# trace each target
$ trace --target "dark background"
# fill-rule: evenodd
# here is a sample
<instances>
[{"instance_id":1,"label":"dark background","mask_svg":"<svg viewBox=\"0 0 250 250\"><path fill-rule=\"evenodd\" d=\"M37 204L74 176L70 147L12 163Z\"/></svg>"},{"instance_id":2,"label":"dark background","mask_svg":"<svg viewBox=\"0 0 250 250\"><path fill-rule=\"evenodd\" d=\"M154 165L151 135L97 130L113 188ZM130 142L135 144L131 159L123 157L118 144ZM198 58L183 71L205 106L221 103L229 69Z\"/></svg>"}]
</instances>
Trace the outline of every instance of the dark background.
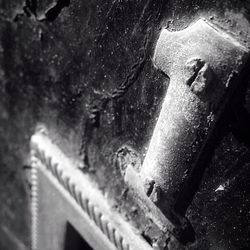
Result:
<instances>
[{"instance_id":1,"label":"dark background","mask_svg":"<svg viewBox=\"0 0 250 250\"><path fill-rule=\"evenodd\" d=\"M201 16L205 17L237 36L246 46L250 46L250 1L191 1L115 0L111 1L85 0L0 0L0 250L19 250L30 249L30 212L29 205L30 187L28 178L29 168L29 140L37 126L45 125L53 141L71 158L77 161L85 174L89 174L109 198L110 203L125 217L145 235L151 235L148 222L130 198L115 160L120 154L133 156L133 162L141 163L145 154L168 84L168 79L154 68L152 62L153 51L161 28L167 26L173 30L183 29L191 22ZM189 209L187 214L195 229L197 241L187 249L247 249L250 245L249 231L250 207L249 181L250 149L250 120L248 112L250 105L249 75L244 82L238 83L241 87L235 95L231 105L226 110L219 128L219 136L210 152L211 159L198 192ZM221 185L225 188L221 191L214 191Z\"/></svg>"}]
</instances>

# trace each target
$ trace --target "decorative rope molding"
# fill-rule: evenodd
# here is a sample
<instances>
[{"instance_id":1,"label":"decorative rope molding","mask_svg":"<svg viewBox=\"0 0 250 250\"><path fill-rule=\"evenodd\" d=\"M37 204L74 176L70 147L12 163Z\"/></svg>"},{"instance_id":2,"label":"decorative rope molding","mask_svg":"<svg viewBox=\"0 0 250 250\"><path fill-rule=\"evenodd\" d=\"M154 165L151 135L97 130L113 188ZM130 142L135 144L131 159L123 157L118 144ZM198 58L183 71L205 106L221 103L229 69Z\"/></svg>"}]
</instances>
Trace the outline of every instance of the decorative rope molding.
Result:
<instances>
[{"instance_id":1,"label":"decorative rope molding","mask_svg":"<svg viewBox=\"0 0 250 250\"><path fill-rule=\"evenodd\" d=\"M41 165L45 167L58 181L94 223L114 245L118 250L147 249L152 249L149 244L145 242L138 233L135 233L131 228L129 224L113 211L108 211L110 209L102 194L93 185L70 161L60 150L57 146L52 143L46 136L41 133L38 133L32 136L31 143L32 180L32 249L35 250L37 243L37 209L38 205L37 188L37 168ZM37 164L39 160L41 164ZM128 237L124 237L125 234Z\"/></svg>"},{"instance_id":2,"label":"decorative rope molding","mask_svg":"<svg viewBox=\"0 0 250 250\"><path fill-rule=\"evenodd\" d=\"M32 219L31 226L31 249L33 250L37 249L37 235L38 215L37 217L38 211L38 186L37 173L36 162L36 158L32 156L31 159L31 215ZM32 153L31 151L31 155L33 155Z\"/></svg>"}]
</instances>

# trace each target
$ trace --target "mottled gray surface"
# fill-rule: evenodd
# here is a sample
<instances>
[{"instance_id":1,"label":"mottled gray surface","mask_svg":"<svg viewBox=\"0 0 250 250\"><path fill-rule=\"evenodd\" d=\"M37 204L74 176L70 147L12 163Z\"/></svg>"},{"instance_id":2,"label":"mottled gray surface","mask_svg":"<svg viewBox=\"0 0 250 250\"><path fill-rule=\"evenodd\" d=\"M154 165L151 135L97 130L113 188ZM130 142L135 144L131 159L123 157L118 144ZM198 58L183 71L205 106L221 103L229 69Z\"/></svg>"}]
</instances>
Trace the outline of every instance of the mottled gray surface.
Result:
<instances>
[{"instance_id":1,"label":"mottled gray surface","mask_svg":"<svg viewBox=\"0 0 250 250\"><path fill-rule=\"evenodd\" d=\"M172 30L184 28L193 20L201 15L237 34L246 45L250 44L249 28L250 12L250 1L165 1L135 0L111 1L50 0L45 1L27 0L0 0L0 174L0 249L7 250L28 249L30 240L29 193L29 188L25 177L29 147L29 139L37 124L45 124L52 138L69 157L78 160L84 172L90 176L108 196L115 209L117 209L146 235L152 237L157 234L133 202L128 191L115 161L117 154L124 154L133 147L133 161L142 162L168 85L168 79L154 68L151 59L160 28L167 26ZM200 189L188 211L188 216L194 227L197 234L197 241L188 249L246 249L250 246L249 231L248 227L250 214L249 188L250 140L249 128L250 119L242 103L247 95L246 107L250 111L250 93L247 89L248 77L245 85L242 81L242 88L235 96L235 100L225 113L225 116L219 127L214 147L208 151L211 161L204 176ZM221 185L223 190L215 190Z\"/></svg>"}]
</instances>

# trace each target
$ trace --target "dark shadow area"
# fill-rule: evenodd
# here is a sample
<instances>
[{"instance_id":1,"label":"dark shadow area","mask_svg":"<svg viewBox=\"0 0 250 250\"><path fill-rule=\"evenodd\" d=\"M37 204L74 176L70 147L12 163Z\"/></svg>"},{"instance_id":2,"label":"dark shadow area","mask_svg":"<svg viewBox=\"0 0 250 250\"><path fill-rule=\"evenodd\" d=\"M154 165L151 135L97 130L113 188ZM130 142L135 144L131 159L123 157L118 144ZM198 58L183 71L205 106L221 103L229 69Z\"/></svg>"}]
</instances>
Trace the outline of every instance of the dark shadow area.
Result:
<instances>
[{"instance_id":1,"label":"dark shadow area","mask_svg":"<svg viewBox=\"0 0 250 250\"><path fill-rule=\"evenodd\" d=\"M93 248L88 245L88 244L76 230L70 223L67 223L66 229L65 242L64 246L64 250L93 250Z\"/></svg>"}]
</instances>

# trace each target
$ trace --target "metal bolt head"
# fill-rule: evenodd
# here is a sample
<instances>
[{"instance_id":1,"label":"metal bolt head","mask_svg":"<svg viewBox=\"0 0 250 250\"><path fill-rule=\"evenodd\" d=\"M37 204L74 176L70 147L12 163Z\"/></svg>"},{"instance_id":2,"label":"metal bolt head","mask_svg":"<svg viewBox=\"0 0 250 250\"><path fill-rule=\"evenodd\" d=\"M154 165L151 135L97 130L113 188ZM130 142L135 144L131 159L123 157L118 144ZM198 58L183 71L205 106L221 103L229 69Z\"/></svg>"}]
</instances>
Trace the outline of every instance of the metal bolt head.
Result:
<instances>
[{"instance_id":1,"label":"metal bolt head","mask_svg":"<svg viewBox=\"0 0 250 250\"><path fill-rule=\"evenodd\" d=\"M147 196L150 196L153 190L153 189L155 182L153 179L149 178L145 178L144 183L143 181L144 190Z\"/></svg>"},{"instance_id":2,"label":"metal bolt head","mask_svg":"<svg viewBox=\"0 0 250 250\"><path fill-rule=\"evenodd\" d=\"M186 66L187 73L188 75L186 83L190 87L191 91L197 95L199 97L204 97L206 93L209 86L213 79L213 72L209 65L203 60L199 58L192 58L187 61L185 66Z\"/></svg>"},{"instance_id":3,"label":"metal bolt head","mask_svg":"<svg viewBox=\"0 0 250 250\"><path fill-rule=\"evenodd\" d=\"M208 87L212 81L213 77L213 72L211 68L210 68L208 64L205 64L199 71L195 79L191 85L190 88L192 92L199 96L203 96L205 94Z\"/></svg>"},{"instance_id":4,"label":"metal bolt head","mask_svg":"<svg viewBox=\"0 0 250 250\"><path fill-rule=\"evenodd\" d=\"M153 202L156 204L159 203L161 196L161 190L160 186L159 186L156 184L154 184L152 194L151 192L150 198L152 201Z\"/></svg>"},{"instance_id":5,"label":"metal bolt head","mask_svg":"<svg viewBox=\"0 0 250 250\"><path fill-rule=\"evenodd\" d=\"M190 72L191 75L196 74L197 74L200 69L202 68L205 63L205 61L204 61L200 58L193 58L189 59L186 63L186 65L185 65L188 72Z\"/></svg>"}]
</instances>

